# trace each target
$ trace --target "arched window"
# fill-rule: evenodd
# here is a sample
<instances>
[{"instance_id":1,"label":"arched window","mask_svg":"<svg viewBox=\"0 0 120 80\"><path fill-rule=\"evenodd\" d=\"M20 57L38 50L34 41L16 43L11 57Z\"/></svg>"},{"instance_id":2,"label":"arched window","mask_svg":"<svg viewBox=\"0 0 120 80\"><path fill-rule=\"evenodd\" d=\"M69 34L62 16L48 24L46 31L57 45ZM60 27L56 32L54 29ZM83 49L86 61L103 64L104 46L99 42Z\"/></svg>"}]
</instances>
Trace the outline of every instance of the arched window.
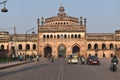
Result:
<instances>
[{"instance_id":1,"label":"arched window","mask_svg":"<svg viewBox=\"0 0 120 80\"><path fill-rule=\"evenodd\" d=\"M33 50L36 50L36 44L33 44Z\"/></svg>"},{"instance_id":2,"label":"arched window","mask_svg":"<svg viewBox=\"0 0 120 80\"><path fill-rule=\"evenodd\" d=\"M110 57L113 57L113 54L111 52Z\"/></svg>"},{"instance_id":3,"label":"arched window","mask_svg":"<svg viewBox=\"0 0 120 80\"><path fill-rule=\"evenodd\" d=\"M58 33L57 38L59 38L60 37Z\"/></svg>"},{"instance_id":4,"label":"arched window","mask_svg":"<svg viewBox=\"0 0 120 80\"><path fill-rule=\"evenodd\" d=\"M26 46L26 50L30 50L30 45L28 43Z\"/></svg>"},{"instance_id":5,"label":"arched window","mask_svg":"<svg viewBox=\"0 0 120 80\"><path fill-rule=\"evenodd\" d=\"M95 52L95 56L98 56L97 52L96 54Z\"/></svg>"},{"instance_id":6,"label":"arched window","mask_svg":"<svg viewBox=\"0 0 120 80\"><path fill-rule=\"evenodd\" d=\"M49 35L47 35L47 38L49 38Z\"/></svg>"},{"instance_id":7,"label":"arched window","mask_svg":"<svg viewBox=\"0 0 120 80\"><path fill-rule=\"evenodd\" d=\"M77 38L77 34L75 34L75 38Z\"/></svg>"},{"instance_id":8,"label":"arched window","mask_svg":"<svg viewBox=\"0 0 120 80\"><path fill-rule=\"evenodd\" d=\"M73 38L73 34L72 33L71 38Z\"/></svg>"},{"instance_id":9,"label":"arched window","mask_svg":"<svg viewBox=\"0 0 120 80\"><path fill-rule=\"evenodd\" d=\"M91 44L88 44L88 49L91 49Z\"/></svg>"},{"instance_id":10,"label":"arched window","mask_svg":"<svg viewBox=\"0 0 120 80\"><path fill-rule=\"evenodd\" d=\"M60 38L64 38L63 33L62 35L61 33Z\"/></svg>"},{"instance_id":11,"label":"arched window","mask_svg":"<svg viewBox=\"0 0 120 80\"><path fill-rule=\"evenodd\" d=\"M102 46L102 50L107 48L106 47L106 46L103 42Z\"/></svg>"},{"instance_id":12,"label":"arched window","mask_svg":"<svg viewBox=\"0 0 120 80\"><path fill-rule=\"evenodd\" d=\"M79 33L78 38L81 38L81 35Z\"/></svg>"},{"instance_id":13,"label":"arched window","mask_svg":"<svg viewBox=\"0 0 120 80\"><path fill-rule=\"evenodd\" d=\"M103 57L106 57L105 53L103 53Z\"/></svg>"},{"instance_id":14,"label":"arched window","mask_svg":"<svg viewBox=\"0 0 120 80\"><path fill-rule=\"evenodd\" d=\"M113 49L113 44L111 43L109 47L111 48L109 49Z\"/></svg>"},{"instance_id":15,"label":"arched window","mask_svg":"<svg viewBox=\"0 0 120 80\"><path fill-rule=\"evenodd\" d=\"M70 38L70 35L68 35L68 38Z\"/></svg>"},{"instance_id":16,"label":"arched window","mask_svg":"<svg viewBox=\"0 0 120 80\"><path fill-rule=\"evenodd\" d=\"M20 50L22 50L22 45L20 43L18 46L19 51Z\"/></svg>"},{"instance_id":17,"label":"arched window","mask_svg":"<svg viewBox=\"0 0 120 80\"><path fill-rule=\"evenodd\" d=\"M54 38L56 38L56 35L54 35Z\"/></svg>"},{"instance_id":18,"label":"arched window","mask_svg":"<svg viewBox=\"0 0 120 80\"><path fill-rule=\"evenodd\" d=\"M98 49L98 44L95 44L94 47L94 49Z\"/></svg>"},{"instance_id":19,"label":"arched window","mask_svg":"<svg viewBox=\"0 0 120 80\"><path fill-rule=\"evenodd\" d=\"M4 45L1 45L1 50L4 50Z\"/></svg>"},{"instance_id":20,"label":"arched window","mask_svg":"<svg viewBox=\"0 0 120 80\"><path fill-rule=\"evenodd\" d=\"M50 35L50 38L53 38L53 35Z\"/></svg>"},{"instance_id":21,"label":"arched window","mask_svg":"<svg viewBox=\"0 0 120 80\"><path fill-rule=\"evenodd\" d=\"M64 38L67 38L67 35L65 33Z\"/></svg>"},{"instance_id":22,"label":"arched window","mask_svg":"<svg viewBox=\"0 0 120 80\"><path fill-rule=\"evenodd\" d=\"M46 38L45 34L44 36L43 34L43 38Z\"/></svg>"}]
</instances>

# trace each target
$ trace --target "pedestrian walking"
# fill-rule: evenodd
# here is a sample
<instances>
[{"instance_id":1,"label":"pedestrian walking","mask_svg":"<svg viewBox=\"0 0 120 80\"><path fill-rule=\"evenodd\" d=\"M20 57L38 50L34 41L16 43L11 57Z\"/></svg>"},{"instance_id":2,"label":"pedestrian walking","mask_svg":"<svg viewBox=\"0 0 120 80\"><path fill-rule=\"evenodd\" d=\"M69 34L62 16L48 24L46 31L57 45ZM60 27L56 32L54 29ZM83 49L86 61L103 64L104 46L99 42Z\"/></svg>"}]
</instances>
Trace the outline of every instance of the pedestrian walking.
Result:
<instances>
[{"instance_id":1,"label":"pedestrian walking","mask_svg":"<svg viewBox=\"0 0 120 80\"><path fill-rule=\"evenodd\" d=\"M38 54L36 58L37 58L37 61L39 61L39 57L40 58Z\"/></svg>"},{"instance_id":2,"label":"pedestrian walking","mask_svg":"<svg viewBox=\"0 0 120 80\"><path fill-rule=\"evenodd\" d=\"M51 62L54 62L54 57L55 56L51 55Z\"/></svg>"},{"instance_id":3,"label":"pedestrian walking","mask_svg":"<svg viewBox=\"0 0 120 80\"><path fill-rule=\"evenodd\" d=\"M21 53L20 52L20 56L19 57L21 62L23 59L23 57Z\"/></svg>"}]
</instances>

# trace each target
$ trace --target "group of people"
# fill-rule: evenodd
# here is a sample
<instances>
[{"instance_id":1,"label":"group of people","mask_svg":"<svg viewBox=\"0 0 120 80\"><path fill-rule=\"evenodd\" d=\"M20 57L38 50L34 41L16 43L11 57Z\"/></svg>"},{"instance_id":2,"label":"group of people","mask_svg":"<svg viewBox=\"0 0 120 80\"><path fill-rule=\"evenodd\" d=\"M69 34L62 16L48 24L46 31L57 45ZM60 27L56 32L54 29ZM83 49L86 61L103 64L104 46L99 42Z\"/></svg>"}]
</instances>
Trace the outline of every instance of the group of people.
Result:
<instances>
[{"instance_id":1,"label":"group of people","mask_svg":"<svg viewBox=\"0 0 120 80\"><path fill-rule=\"evenodd\" d=\"M39 55L24 55L20 53L20 55L18 57L20 61L27 60L27 59L34 60L32 59L36 58L38 62L41 56Z\"/></svg>"}]
</instances>

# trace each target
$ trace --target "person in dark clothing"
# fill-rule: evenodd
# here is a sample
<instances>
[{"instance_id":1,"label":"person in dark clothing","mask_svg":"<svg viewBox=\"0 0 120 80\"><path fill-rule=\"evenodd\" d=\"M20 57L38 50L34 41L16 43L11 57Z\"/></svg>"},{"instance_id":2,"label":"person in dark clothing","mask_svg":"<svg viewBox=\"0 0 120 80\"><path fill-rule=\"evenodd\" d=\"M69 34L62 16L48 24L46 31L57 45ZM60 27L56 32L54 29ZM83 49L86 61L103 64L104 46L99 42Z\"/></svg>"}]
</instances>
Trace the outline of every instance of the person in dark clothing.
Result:
<instances>
[{"instance_id":1,"label":"person in dark clothing","mask_svg":"<svg viewBox=\"0 0 120 80\"><path fill-rule=\"evenodd\" d=\"M23 59L23 57L21 53L20 52L20 56L19 57L21 62Z\"/></svg>"},{"instance_id":2,"label":"person in dark clothing","mask_svg":"<svg viewBox=\"0 0 120 80\"><path fill-rule=\"evenodd\" d=\"M51 59L52 59L51 62L54 62L54 56L52 54Z\"/></svg>"},{"instance_id":3,"label":"person in dark clothing","mask_svg":"<svg viewBox=\"0 0 120 80\"><path fill-rule=\"evenodd\" d=\"M51 55L49 54L47 55L48 61L50 59Z\"/></svg>"},{"instance_id":4,"label":"person in dark clothing","mask_svg":"<svg viewBox=\"0 0 120 80\"><path fill-rule=\"evenodd\" d=\"M115 54L111 60L111 64L110 69L114 70L117 69L117 65L115 64L118 64L118 60L116 55Z\"/></svg>"},{"instance_id":5,"label":"person in dark clothing","mask_svg":"<svg viewBox=\"0 0 120 80\"><path fill-rule=\"evenodd\" d=\"M114 55L111 61L111 63L115 63L114 62L118 64L118 60L116 55Z\"/></svg>"},{"instance_id":6,"label":"person in dark clothing","mask_svg":"<svg viewBox=\"0 0 120 80\"><path fill-rule=\"evenodd\" d=\"M81 59L81 63L84 64L85 64L85 58L82 54Z\"/></svg>"}]
</instances>

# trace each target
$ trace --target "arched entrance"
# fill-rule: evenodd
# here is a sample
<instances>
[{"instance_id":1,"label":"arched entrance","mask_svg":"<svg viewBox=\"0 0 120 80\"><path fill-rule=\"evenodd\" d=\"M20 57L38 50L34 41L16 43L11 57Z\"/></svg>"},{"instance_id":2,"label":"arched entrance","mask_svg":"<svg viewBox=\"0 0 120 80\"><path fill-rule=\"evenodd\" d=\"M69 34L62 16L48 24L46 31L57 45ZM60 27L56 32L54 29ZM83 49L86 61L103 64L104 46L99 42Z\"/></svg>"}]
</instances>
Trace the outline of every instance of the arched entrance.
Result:
<instances>
[{"instance_id":1,"label":"arched entrance","mask_svg":"<svg viewBox=\"0 0 120 80\"><path fill-rule=\"evenodd\" d=\"M49 53L51 56L52 52L52 48L48 46L47 45L44 49L44 57L46 58Z\"/></svg>"},{"instance_id":2,"label":"arched entrance","mask_svg":"<svg viewBox=\"0 0 120 80\"><path fill-rule=\"evenodd\" d=\"M80 52L80 48L78 46L74 46L72 49L72 54L79 54Z\"/></svg>"},{"instance_id":3,"label":"arched entrance","mask_svg":"<svg viewBox=\"0 0 120 80\"><path fill-rule=\"evenodd\" d=\"M61 44L58 48L58 57L65 57L66 53L66 48L62 45Z\"/></svg>"}]
</instances>

